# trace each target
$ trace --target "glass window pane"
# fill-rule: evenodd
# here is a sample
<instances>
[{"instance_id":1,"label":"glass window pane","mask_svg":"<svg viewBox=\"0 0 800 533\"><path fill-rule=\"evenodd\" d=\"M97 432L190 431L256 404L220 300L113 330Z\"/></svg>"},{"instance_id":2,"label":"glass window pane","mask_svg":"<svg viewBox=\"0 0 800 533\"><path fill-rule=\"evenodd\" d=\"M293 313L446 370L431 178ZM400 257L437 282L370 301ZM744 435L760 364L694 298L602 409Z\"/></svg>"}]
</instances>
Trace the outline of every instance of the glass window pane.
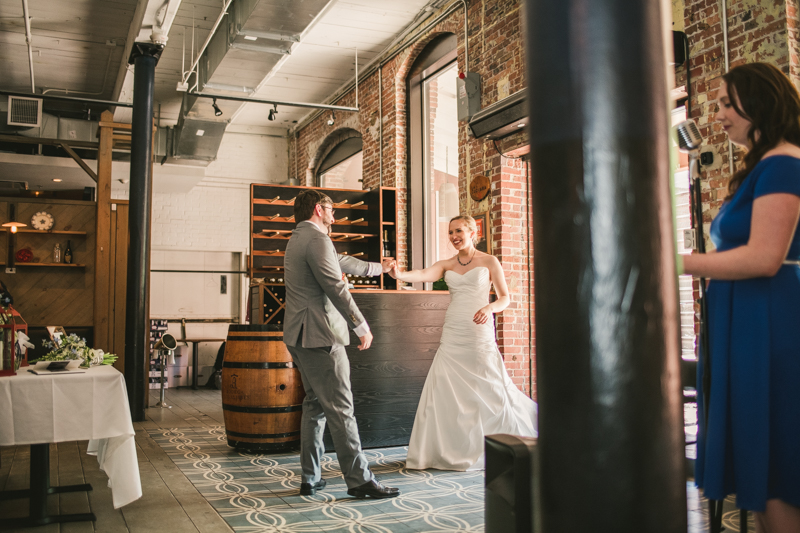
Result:
<instances>
[{"instance_id":1,"label":"glass window pane","mask_svg":"<svg viewBox=\"0 0 800 533\"><path fill-rule=\"evenodd\" d=\"M424 198L425 252L425 267L429 266L441 259L452 256L455 252L449 242L448 233L449 219L459 214L458 169L458 131L456 85L458 73L457 64L452 65L424 82L423 90L424 106L424 174L425 194Z\"/></svg>"},{"instance_id":2,"label":"glass window pane","mask_svg":"<svg viewBox=\"0 0 800 533\"><path fill-rule=\"evenodd\" d=\"M320 186L328 188L352 189L359 190L363 189L362 184L362 156L363 152L359 152L341 162L320 175Z\"/></svg>"}]
</instances>

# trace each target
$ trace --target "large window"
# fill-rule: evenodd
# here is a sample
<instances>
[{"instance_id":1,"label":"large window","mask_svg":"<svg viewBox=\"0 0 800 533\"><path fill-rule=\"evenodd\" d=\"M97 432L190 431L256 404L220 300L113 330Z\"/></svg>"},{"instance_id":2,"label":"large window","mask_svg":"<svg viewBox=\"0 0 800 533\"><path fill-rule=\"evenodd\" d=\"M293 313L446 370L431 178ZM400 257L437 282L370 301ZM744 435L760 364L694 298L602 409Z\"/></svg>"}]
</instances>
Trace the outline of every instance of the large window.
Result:
<instances>
[{"instance_id":1,"label":"large window","mask_svg":"<svg viewBox=\"0 0 800 533\"><path fill-rule=\"evenodd\" d=\"M424 187L425 267L429 266L439 260L453 255L455 251L449 243L448 232L449 220L459 214L458 173L458 132L456 86L458 71L456 64L451 65L424 81L423 93L424 97L424 175L423 179Z\"/></svg>"},{"instance_id":2,"label":"large window","mask_svg":"<svg viewBox=\"0 0 800 533\"><path fill-rule=\"evenodd\" d=\"M454 34L444 34L431 41L418 57L410 69L408 79L408 190L408 214L409 228L408 235L409 267L415 269L423 268L455 253L448 240L448 223L450 218L459 214L458 165L458 130L456 89L458 72L456 48L457 40Z\"/></svg>"}]
</instances>

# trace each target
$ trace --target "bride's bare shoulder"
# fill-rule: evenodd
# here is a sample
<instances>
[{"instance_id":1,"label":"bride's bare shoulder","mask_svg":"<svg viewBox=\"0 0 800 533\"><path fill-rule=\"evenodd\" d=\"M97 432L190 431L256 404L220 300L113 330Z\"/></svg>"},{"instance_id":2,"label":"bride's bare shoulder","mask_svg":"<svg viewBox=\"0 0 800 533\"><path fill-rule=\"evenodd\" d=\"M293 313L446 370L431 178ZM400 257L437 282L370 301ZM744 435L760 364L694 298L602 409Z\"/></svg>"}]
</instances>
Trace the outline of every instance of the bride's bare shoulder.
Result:
<instances>
[{"instance_id":1,"label":"bride's bare shoulder","mask_svg":"<svg viewBox=\"0 0 800 533\"><path fill-rule=\"evenodd\" d=\"M491 267L500 264L498 259L494 256L490 254L484 252L476 251L476 258L482 266L486 266L486 267L491 269Z\"/></svg>"}]
</instances>

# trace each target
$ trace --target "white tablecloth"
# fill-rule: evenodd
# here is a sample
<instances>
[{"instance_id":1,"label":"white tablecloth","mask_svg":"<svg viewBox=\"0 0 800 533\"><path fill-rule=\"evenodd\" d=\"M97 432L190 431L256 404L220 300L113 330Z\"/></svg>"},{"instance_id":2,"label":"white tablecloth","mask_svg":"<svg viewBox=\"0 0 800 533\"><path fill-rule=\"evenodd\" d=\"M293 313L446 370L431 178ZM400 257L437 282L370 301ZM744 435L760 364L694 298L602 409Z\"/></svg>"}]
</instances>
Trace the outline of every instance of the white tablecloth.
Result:
<instances>
[{"instance_id":1,"label":"white tablecloth","mask_svg":"<svg viewBox=\"0 0 800 533\"><path fill-rule=\"evenodd\" d=\"M36 375L29 372L23 367L16 376L0 377L0 446L22 445L84 440L89 440L88 453L97 455L100 467L108 475L115 509L121 507L141 497L142 493L134 437L124 378L120 372L109 365L89 368L83 374Z\"/></svg>"}]
</instances>

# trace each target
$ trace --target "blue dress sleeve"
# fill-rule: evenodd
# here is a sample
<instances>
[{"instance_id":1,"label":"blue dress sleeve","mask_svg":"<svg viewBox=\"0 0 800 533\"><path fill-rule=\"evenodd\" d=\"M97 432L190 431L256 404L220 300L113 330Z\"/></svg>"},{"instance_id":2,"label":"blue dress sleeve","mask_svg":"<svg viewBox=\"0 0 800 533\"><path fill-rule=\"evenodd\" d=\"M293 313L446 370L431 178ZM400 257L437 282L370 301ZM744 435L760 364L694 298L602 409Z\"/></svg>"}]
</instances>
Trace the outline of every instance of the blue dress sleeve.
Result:
<instances>
[{"instance_id":1,"label":"blue dress sleeve","mask_svg":"<svg viewBox=\"0 0 800 533\"><path fill-rule=\"evenodd\" d=\"M753 193L754 198L770 194L779 193L788 193L800 196L800 159L788 156L773 156L762 161L759 165L765 165L758 178Z\"/></svg>"}]
</instances>

